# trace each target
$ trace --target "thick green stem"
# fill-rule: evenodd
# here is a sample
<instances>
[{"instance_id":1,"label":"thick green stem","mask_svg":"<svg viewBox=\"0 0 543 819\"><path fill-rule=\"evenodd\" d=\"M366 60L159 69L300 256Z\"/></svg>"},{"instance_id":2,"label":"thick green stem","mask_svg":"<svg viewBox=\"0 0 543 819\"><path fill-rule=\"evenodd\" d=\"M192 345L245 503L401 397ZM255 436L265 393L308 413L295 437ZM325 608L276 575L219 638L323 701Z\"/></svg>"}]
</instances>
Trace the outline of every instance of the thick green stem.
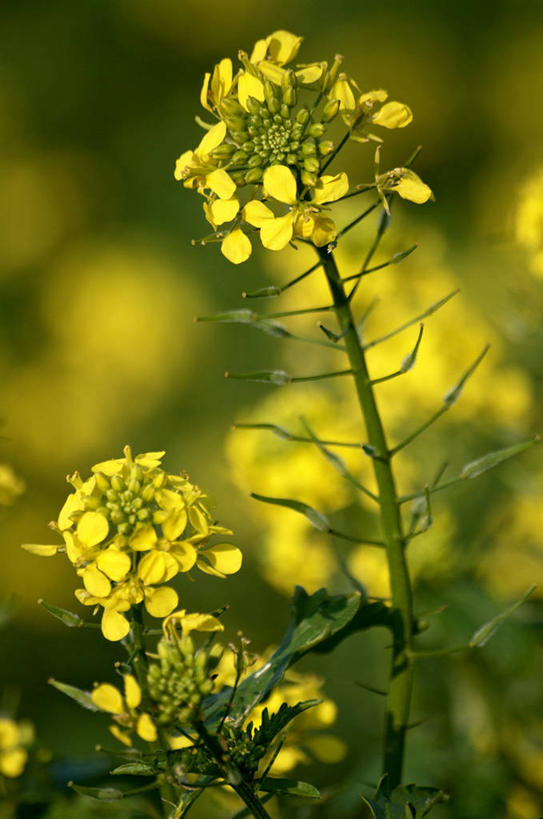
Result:
<instances>
[{"instance_id":1,"label":"thick green stem","mask_svg":"<svg viewBox=\"0 0 543 819\"><path fill-rule=\"evenodd\" d=\"M143 607L141 603L132 607L130 616L131 622L131 664L135 675L142 692L143 702L148 702L149 697L147 679L148 664L145 647L143 619ZM177 792L173 784L173 774L168 755L169 747L167 739L163 732L159 731L158 739L154 745L158 750L164 752L167 770L167 777L161 781L160 790L163 806L167 803L176 804L177 798Z\"/></svg>"},{"instance_id":2,"label":"thick green stem","mask_svg":"<svg viewBox=\"0 0 543 819\"><path fill-rule=\"evenodd\" d=\"M388 561L393 611L393 643L389 690L387 700L384 751L384 771L387 775L386 787L391 790L401 783L406 732L409 722L413 670L411 658L413 610L411 586L405 553L406 539L403 531L401 515L389 451L366 362L363 347L353 317L350 305L333 256L324 248L318 250L327 278L334 304L335 311L344 339L352 370L359 402L364 417L368 442L376 450L373 463L378 490L382 532Z\"/></svg>"}]
</instances>

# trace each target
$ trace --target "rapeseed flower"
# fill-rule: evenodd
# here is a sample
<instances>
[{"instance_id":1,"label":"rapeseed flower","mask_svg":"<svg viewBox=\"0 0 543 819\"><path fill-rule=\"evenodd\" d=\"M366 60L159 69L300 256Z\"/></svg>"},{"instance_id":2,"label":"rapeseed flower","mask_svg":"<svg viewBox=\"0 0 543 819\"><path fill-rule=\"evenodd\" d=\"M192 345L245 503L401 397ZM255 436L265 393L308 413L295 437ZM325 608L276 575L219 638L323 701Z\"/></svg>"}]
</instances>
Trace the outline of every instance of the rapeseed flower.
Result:
<instances>
[{"instance_id":1,"label":"rapeseed flower","mask_svg":"<svg viewBox=\"0 0 543 819\"><path fill-rule=\"evenodd\" d=\"M287 31L279 30L257 41L250 54L239 52L241 67L235 72L231 60L225 57L204 78L200 98L203 108L218 121L213 125L197 120L207 131L197 148L182 153L176 164L175 178L202 195L204 213L214 232L200 243L220 242L222 254L236 265L247 260L253 251L249 235L256 229L266 250L281 250L290 243L302 241L321 247L334 243L338 232L327 206L346 197L350 182L344 170L331 175L323 173L345 142L335 143L330 134L330 126L340 111L351 138L358 142L383 141L368 130L376 125L388 129L403 128L412 121L412 112L406 104L387 100L388 94L383 90L362 93L354 81L339 71L342 58L336 57L330 65L325 61L291 65L297 57L303 38ZM397 193L404 198L420 203L428 199L432 192L408 168L391 171L370 187Z\"/></svg>"},{"instance_id":2,"label":"rapeseed flower","mask_svg":"<svg viewBox=\"0 0 543 819\"><path fill-rule=\"evenodd\" d=\"M28 746L32 743L34 736L33 728L29 722L23 721L19 723L9 717L0 717L0 777L17 778L22 774L28 758Z\"/></svg>"},{"instance_id":3,"label":"rapeseed flower","mask_svg":"<svg viewBox=\"0 0 543 819\"><path fill-rule=\"evenodd\" d=\"M105 683L96 686L92 692L91 697L94 704L101 710L112 715L115 723L109 728L113 736L128 747L132 746L131 734L135 731L140 738L147 742L154 742L157 738L157 729L150 715L146 712L139 709L142 698L141 688L134 676L126 673L123 677L124 687L124 696L113 684Z\"/></svg>"},{"instance_id":4,"label":"rapeseed flower","mask_svg":"<svg viewBox=\"0 0 543 819\"><path fill-rule=\"evenodd\" d=\"M125 447L124 457L98 463L92 469L92 475L84 482L77 472L67 478L75 490L67 497L56 521L50 526L62 536L62 544L25 544L23 548L41 556L50 556L64 551L83 583L83 588L76 590L76 597L83 605L103 607L102 630L107 640L120 640L129 634L130 623L125 614L134 606L143 603L149 614L162 618L171 613L178 604L178 593L166 584L178 574L188 572L195 566L204 572L223 578L239 570L242 558L241 551L230 543L208 543L213 536L233 534L230 530L217 524L209 511L205 494L184 475L170 475L160 465L165 452L151 452L133 457L129 447Z\"/></svg>"}]
</instances>

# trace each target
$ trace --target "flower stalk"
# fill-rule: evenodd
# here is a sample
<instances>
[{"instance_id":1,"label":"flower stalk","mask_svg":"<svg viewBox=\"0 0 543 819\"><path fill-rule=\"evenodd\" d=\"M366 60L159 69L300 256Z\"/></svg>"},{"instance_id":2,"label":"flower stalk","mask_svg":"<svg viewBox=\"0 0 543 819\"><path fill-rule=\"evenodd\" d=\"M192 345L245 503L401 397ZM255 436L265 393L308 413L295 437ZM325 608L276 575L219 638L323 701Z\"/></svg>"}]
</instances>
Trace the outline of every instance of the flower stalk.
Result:
<instances>
[{"instance_id":1,"label":"flower stalk","mask_svg":"<svg viewBox=\"0 0 543 819\"><path fill-rule=\"evenodd\" d=\"M390 582L393 611L393 645L386 713L383 769L387 776L386 785L390 791L401 783L406 735L409 719L413 674L413 668L411 659L413 610L411 583L405 554L406 538L403 531L400 507L391 461L391 457L366 362L362 343L356 328L350 304L333 255L324 248L317 248L333 300L336 315L349 359L359 403L365 423L368 441L378 456L372 459L378 490L378 497L383 540L385 544L390 576Z\"/></svg>"}]
</instances>

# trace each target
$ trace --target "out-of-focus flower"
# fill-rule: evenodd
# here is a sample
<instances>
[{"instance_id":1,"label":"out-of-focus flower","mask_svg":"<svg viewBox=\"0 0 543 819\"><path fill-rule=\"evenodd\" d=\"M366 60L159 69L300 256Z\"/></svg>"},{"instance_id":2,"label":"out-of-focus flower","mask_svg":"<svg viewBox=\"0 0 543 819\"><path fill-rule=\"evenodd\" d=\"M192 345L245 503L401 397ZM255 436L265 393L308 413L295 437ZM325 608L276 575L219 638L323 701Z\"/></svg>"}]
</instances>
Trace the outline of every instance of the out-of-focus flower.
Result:
<instances>
[{"instance_id":1,"label":"out-of-focus flower","mask_svg":"<svg viewBox=\"0 0 543 819\"><path fill-rule=\"evenodd\" d=\"M19 496L25 491L26 487L25 483L21 478L17 476L11 465L4 463L0 463L0 506L11 506Z\"/></svg>"},{"instance_id":2,"label":"out-of-focus flower","mask_svg":"<svg viewBox=\"0 0 543 819\"><path fill-rule=\"evenodd\" d=\"M241 551L229 543L208 544L213 535L231 535L231 531L215 523L206 503L206 496L183 475L170 475L160 465L165 452L151 452L133 457L129 447L125 447L124 457L99 463L92 468L93 475L84 482L77 472L68 478L75 491L68 496L53 527L63 537L64 545L25 544L23 548L41 556L50 556L64 550L83 582L84 588L76 591L77 598L85 605L103 606L102 631L108 640L120 640L128 634L131 626L124 614L141 601L152 616L165 617L177 606L177 592L165 584L180 572L188 572L194 565L206 573L221 577L237 572L241 565Z\"/></svg>"},{"instance_id":3,"label":"out-of-focus flower","mask_svg":"<svg viewBox=\"0 0 543 819\"><path fill-rule=\"evenodd\" d=\"M32 725L26 721L19 722L6 717L0 717L0 775L9 778L17 778L22 774L28 758L28 747L33 743L34 735Z\"/></svg>"},{"instance_id":4,"label":"out-of-focus flower","mask_svg":"<svg viewBox=\"0 0 543 819\"><path fill-rule=\"evenodd\" d=\"M530 255L530 266L533 273L539 277L543 277L543 169L538 169L522 185L519 192L515 220L515 234L518 243L527 250Z\"/></svg>"}]
</instances>

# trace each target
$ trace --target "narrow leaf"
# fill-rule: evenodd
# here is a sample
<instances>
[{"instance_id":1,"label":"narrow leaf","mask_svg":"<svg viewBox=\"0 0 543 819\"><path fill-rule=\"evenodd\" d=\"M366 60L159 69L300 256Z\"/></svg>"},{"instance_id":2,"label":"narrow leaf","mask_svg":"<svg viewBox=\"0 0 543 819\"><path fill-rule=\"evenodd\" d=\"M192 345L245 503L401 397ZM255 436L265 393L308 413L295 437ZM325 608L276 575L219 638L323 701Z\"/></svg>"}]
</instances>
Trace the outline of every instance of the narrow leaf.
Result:
<instances>
[{"instance_id":1,"label":"narrow leaf","mask_svg":"<svg viewBox=\"0 0 543 819\"><path fill-rule=\"evenodd\" d=\"M532 585L528 590L520 599L507 609L490 620L478 629L473 635L469 642L471 648L484 646L494 635L499 627L519 608L536 589L536 585Z\"/></svg>"},{"instance_id":2,"label":"narrow leaf","mask_svg":"<svg viewBox=\"0 0 543 819\"><path fill-rule=\"evenodd\" d=\"M289 331L281 324L262 317L257 313L248 309L241 309L228 311L211 316L196 317L196 322L209 322L234 323L246 325L255 328L273 336L282 337L286 337L290 336Z\"/></svg>"},{"instance_id":3,"label":"narrow leaf","mask_svg":"<svg viewBox=\"0 0 543 819\"><path fill-rule=\"evenodd\" d=\"M71 685L50 678L48 682L51 685L61 692L75 701L85 709L96 712L100 710L94 703L89 692L83 690Z\"/></svg>"},{"instance_id":4,"label":"narrow leaf","mask_svg":"<svg viewBox=\"0 0 543 819\"><path fill-rule=\"evenodd\" d=\"M119 800L124 798L125 794L121 791L115 788L78 786L71 782L68 785L77 793L98 800L107 802Z\"/></svg>"},{"instance_id":5,"label":"narrow leaf","mask_svg":"<svg viewBox=\"0 0 543 819\"><path fill-rule=\"evenodd\" d=\"M224 377L235 379L256 382L270 383L282 386L291 382L291 376L286 372L282 370L266 370L250 373L234 373L226 372Z\"/></svg>"},{"instance_id":6,"label":"narrow leaf","mask_svg":"<svg viewBox=\"0 0 543 819\"><path fill-rule=\"evenodd\" d=\"M471 479L476 477L488 470L493 468L508 459L514 456L528 448L540 440L538 435L536 438L502 449L491 452L469 463L462 468L460 475L460 479Z\"/></svg>"},{"instance_id":7,"label":"narrow leaf","mask_svg":"<svg viewBox=\"0 0 543 819\"><path fill-rule=\"evenodd\" d=\"M265 503L276 505L291 509L304 515L314 527L320 531L328 532L331 527L329 522L326 517L308 505L300 501L290 499L278 498L272 498L254 493L250 493L251 497Z\"/></svg>"},{"instance_id":8,"label":"narrow leaf","mask_svg":"<svg viewBox=\"0 0 543 819\"><path fill-rule=\"evenodd\" d=\"M479 355L462 376L456 385L446 393L443 399L444 404L448 407L452 406L459 398L467 381L475 371L486 355L490 348L487 344Z\"/></svg>"},{"instance_id":9,"label":"narrow leaf","mask_svg":"<svg viewBox=\"0 0 543 819\"><path fill-rule=\"evenodd\" d=\"M274 793L280 795L302 798L316 799L320 799L320 792L312 785L306 782L288 779L267 777L260 782L258 786L261 791Z\"/></svg>"},{"instance_id":10,"label":"narrow leaf","mask_svg":"<svg viewBox=\"0 0 543 819\"><path fill-rule=\"evenodd\" d=\"M401 366L401 372L405 373L412 369L416 361L418 351L423 334L424 325L421 323L417 340L413 349L403 360Z\"/></svg>"},{"instance_id":11,"label":"narrow leaf","mask_svg":"<svg viewBox=\"0 0 543 819\"><path fill-rule=\"evenodd\" d=\"M84 620L77 614L65 609L46 603L42 598L38 602L45 610L69 627L82 627L84 624Z\"/></svg>"}]
</instances>

